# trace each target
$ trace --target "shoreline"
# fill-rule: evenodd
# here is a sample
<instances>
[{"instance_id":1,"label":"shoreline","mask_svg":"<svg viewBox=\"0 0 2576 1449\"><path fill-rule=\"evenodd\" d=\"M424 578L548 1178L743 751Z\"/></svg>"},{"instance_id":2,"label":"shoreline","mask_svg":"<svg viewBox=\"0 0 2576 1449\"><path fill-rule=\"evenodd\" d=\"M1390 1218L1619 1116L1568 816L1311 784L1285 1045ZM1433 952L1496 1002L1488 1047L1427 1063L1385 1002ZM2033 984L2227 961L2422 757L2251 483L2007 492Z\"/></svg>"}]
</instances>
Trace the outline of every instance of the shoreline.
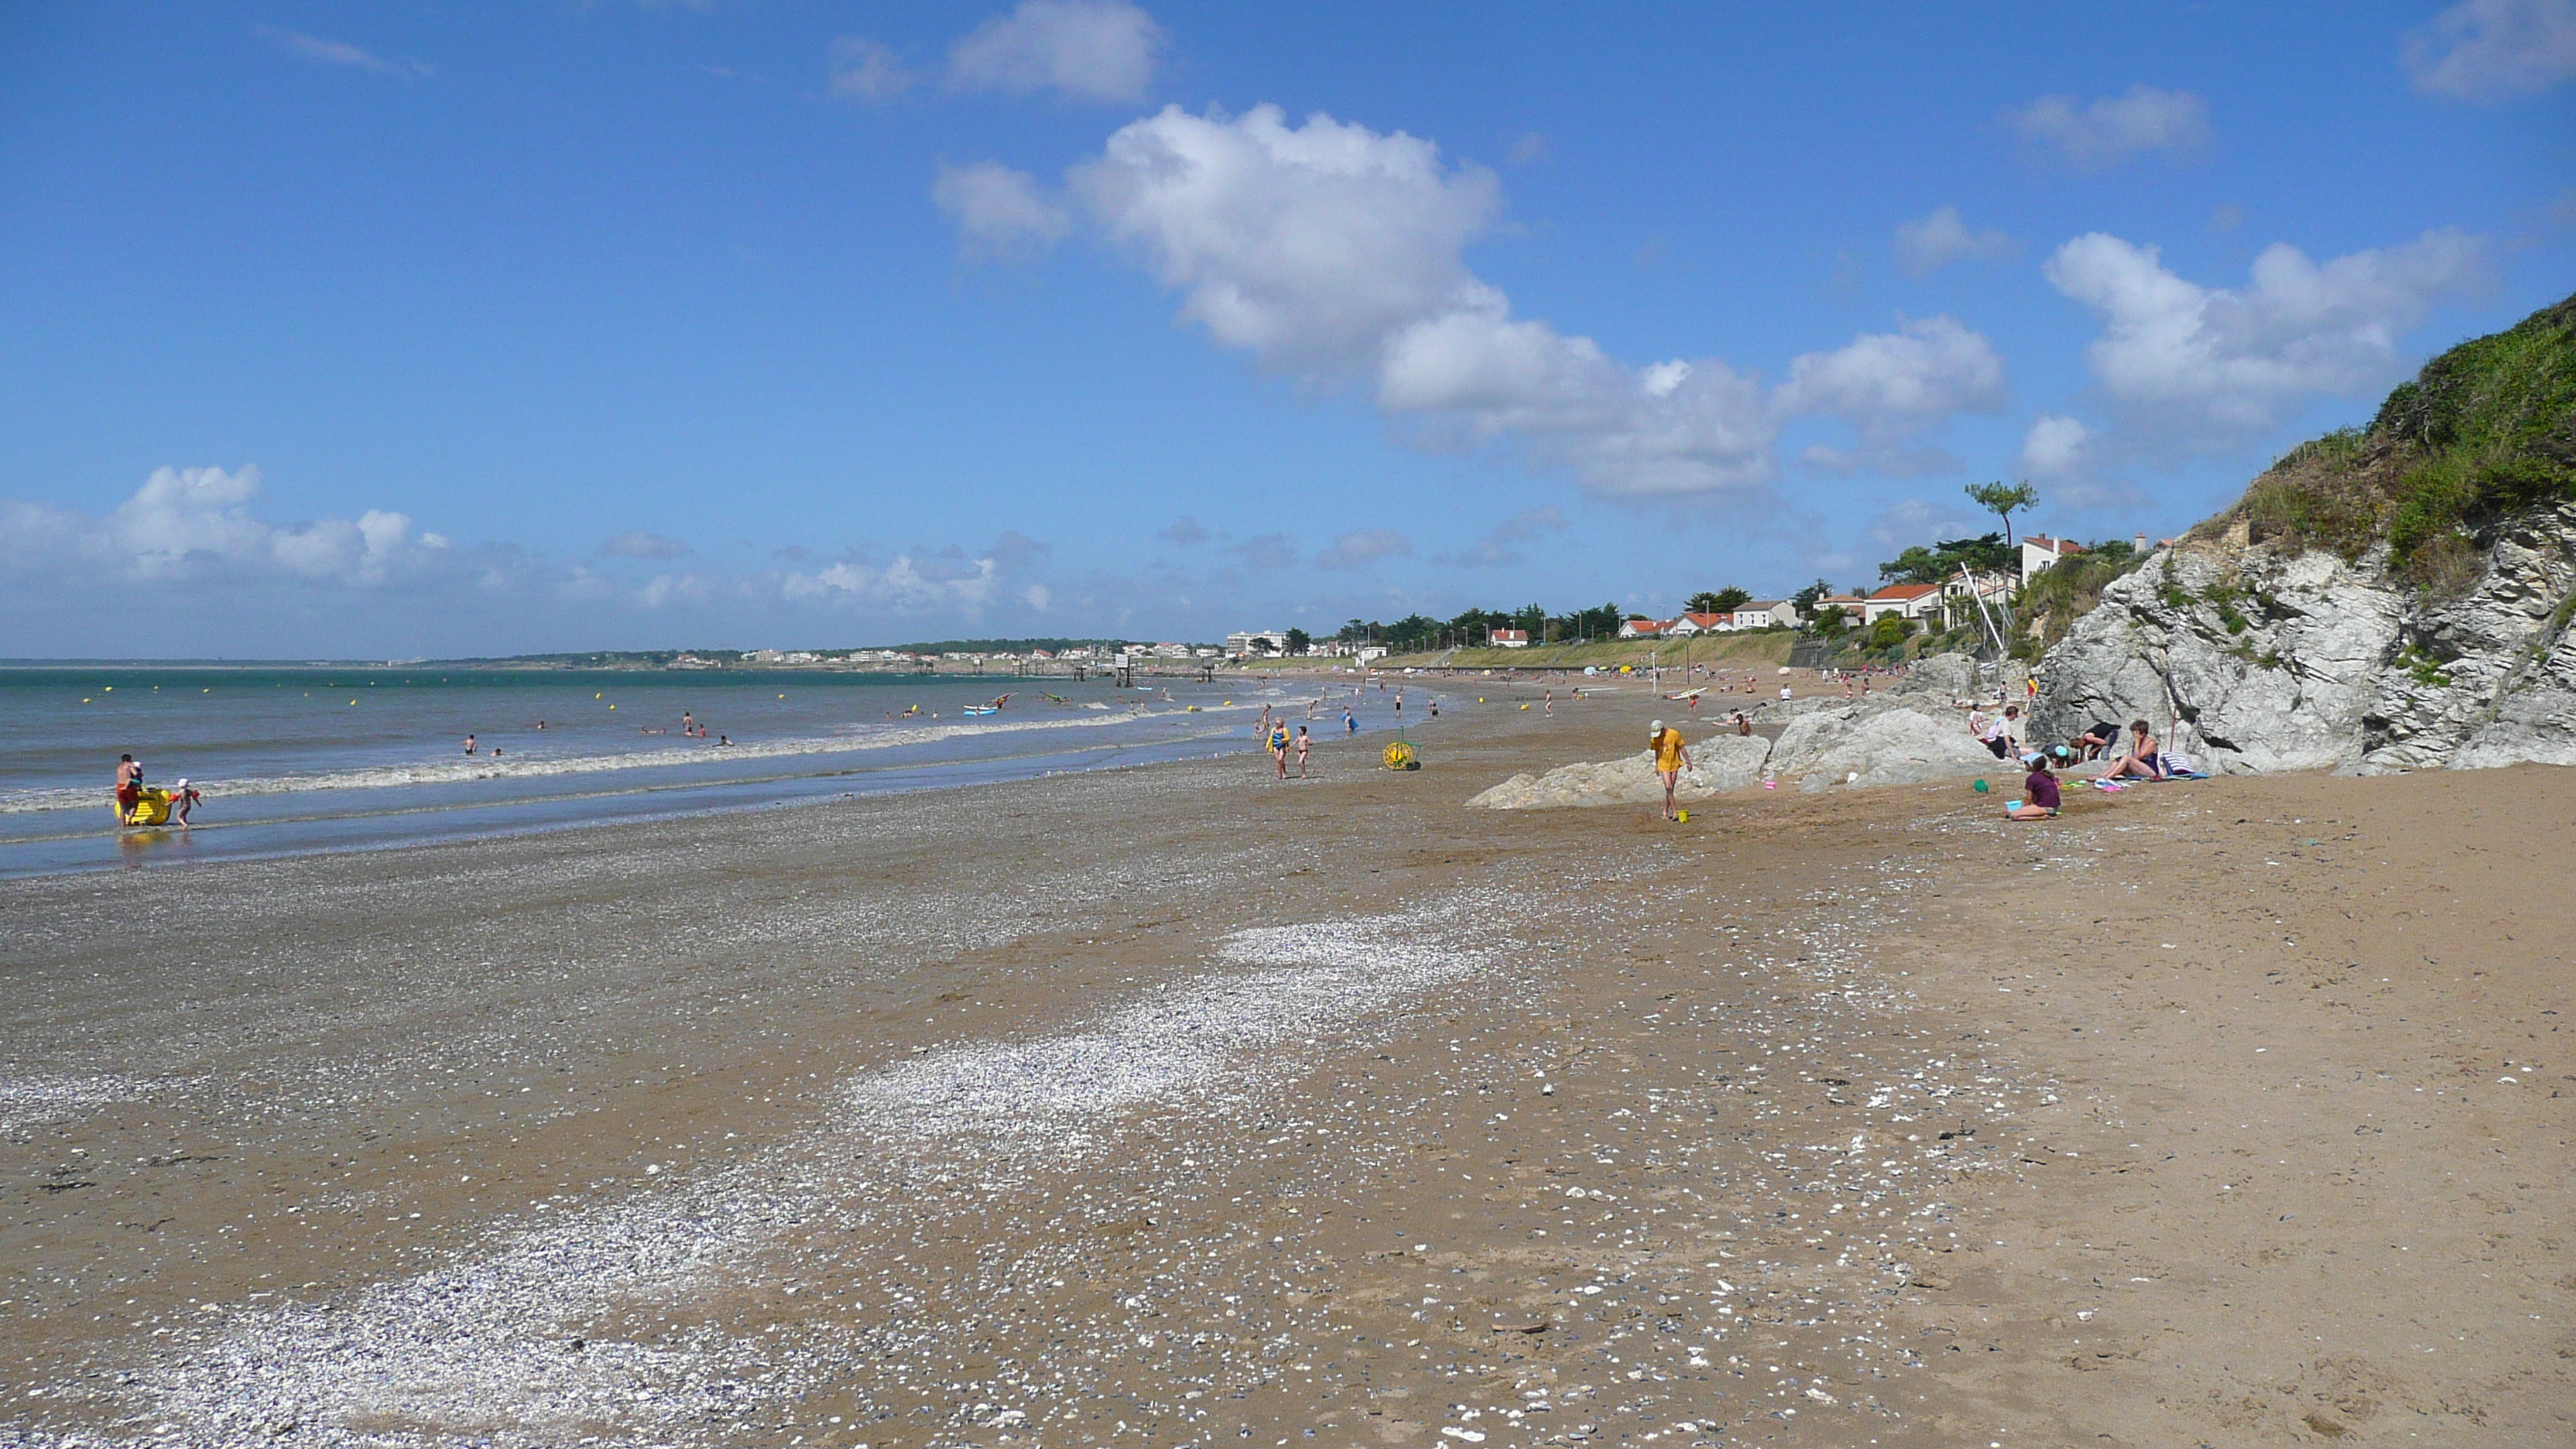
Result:
<instances>
[{"instance_id":1,"label":"shoreline","mask_svg":"<svg viewBox=\"0 0 2576 1449\"><path fill-rule=\"evenodd\" d=\"M2311 847L2209 817L2300 818L2368 807L2375 888L2411 879L2422 898L2514 887L2516 952L2543 943L2560 990L2571 937L2565 913L2524 877L2457 877L2442 855L2482 809L2574 794L2559 771L2475 779L2218 781L2071 805L2065 820L2008 828L1951 786L1694 806L1692 827L1662 828L1650 807L1501 818L1458 808L1475 790L1528 765L1600 757L1660 703L1630 694L1559 711L1446 716L1422 737L1428 768L1370 770L1371 742L1318 748L1328 779L1280 784L1252 754L857 802L804 819L776 812L200 869L0 882L14 1006L0 1017L18 1211L0 1231L21 1361L0 1370L0 1418L32 1441L719 1442L729 1428L813 1444L1109 1443L1300 1435L1338 1443L2182 1442L2179 1435L2327 1432L2282 1409L2293 1399L2361 1441L2433 1424L2468 1435L2477 1424L2442 1407L2473 1387L2501 1444L2569 1401L2547 1323L2512 1333L2498 1314L2473 1369L2386 1365L2366 1312L2379 1283L2281 1277L2356 1245L2317 1225L2294 1257L2221 1257L2253 1182L2210 1181L2187 1201L2119 1196L2190 1135L2184 1115L2246 1089L2303 1018L2243 1041L2230 1014L2280 965L2244 933L2288 912L2366 911ZM2563 1100L2535 1093L2470 1110L2519 1113L2454 1190L2440 1138L2382 1137L2412 1195L2513 1204L2533 1222L2564 1212ZM2290 1322L2351 1322L2343 1398L2215 1399L2208 1345L2286 1350ZM2151 1283L2065 1306L2059 1242L2152 1222ZM2338 1002L2349 1041L2470 1028L2485 1016L2423 983ZM2541 1243L2485 1244L2495 1304L2514 1296L2557 1322ZM2167 862L2256 849L2209 890L2284 874L2266 916L2216 895ZM2324 1094L2276 1093L2280 1174L2309 1169ZM2143 931L2205 899L2200 971L2169 970ZM114 924L159 909L194 923L178 956L135 958ZM545 1246L620 1243L616 1272ZM2184 1269L2247 1295L2208 1305ZM2020 933L2075 906L2074 934Z\"/></svg>"}]
</instances>

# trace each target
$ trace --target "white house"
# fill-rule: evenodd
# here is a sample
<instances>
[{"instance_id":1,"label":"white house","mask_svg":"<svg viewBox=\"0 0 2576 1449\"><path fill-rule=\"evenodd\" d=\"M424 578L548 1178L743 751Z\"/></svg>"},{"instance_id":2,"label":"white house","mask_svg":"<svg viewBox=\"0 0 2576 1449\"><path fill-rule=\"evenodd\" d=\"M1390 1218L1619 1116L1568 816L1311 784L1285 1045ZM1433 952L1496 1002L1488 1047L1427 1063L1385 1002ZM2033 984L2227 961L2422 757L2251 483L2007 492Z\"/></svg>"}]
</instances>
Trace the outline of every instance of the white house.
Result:
<instances>
[{"instance_id":1,"label":"white house","mask_svg":"<svg viewBox=\"0 0 2576 1449\"><path fill-rule=\"evenodd\" d=\"M2026 535L2020 541L2020 579L2025 585L2038 573L2052 566L2064 558L2084 551L2082 545L2070 540L2053 538L2043 535Z\"/></svg>"},{"instance_id":2,"label":"white house","mask_svg":"<svg viewBox=\"0 0 2576 1449\"><path fill-rule=\"evenodd\" d=\"M1489 643L1491 647L1510 648L1524 648L1529 646L1529 635L1527 630L1497 628L1489 630Z\"/></svg>"},{"instance_id":3,"label":"white house","mask_svg":"<svg viewBox=\"0 0 2576 1449\"><path fill-rule=\"evenodd\" d=\"M1761 629L1794 623L1795 605L1784 600L1764 603L1753 603L1738 607L1731 614L1731 628L1738 630Z\"/></svg>"},{"instance_id":4,"label":"white house","mask_svg":"<svg viewBox=\"0 0 2576 1449\"><path fill-rule=\"evenodd\" d=\"M1929 613L1938 613L1941 601L1941 590L1939 585L1901 584L1884 588L1862 600L1862 623L1871 624L1890 613L1909 619L1919 620Z\"/></svg>"},{"instance_id":5,"label":"white house","mask_svg":"<svg viewBox=\"0 0 2576 1449\"><path fill-rule=\"evenodd\" d=\"M1631 618L1622 622L1617 637L1624 639L1661 637L1668 631L1665 622L1643 618Z\"/></svg>"}]
</instances>

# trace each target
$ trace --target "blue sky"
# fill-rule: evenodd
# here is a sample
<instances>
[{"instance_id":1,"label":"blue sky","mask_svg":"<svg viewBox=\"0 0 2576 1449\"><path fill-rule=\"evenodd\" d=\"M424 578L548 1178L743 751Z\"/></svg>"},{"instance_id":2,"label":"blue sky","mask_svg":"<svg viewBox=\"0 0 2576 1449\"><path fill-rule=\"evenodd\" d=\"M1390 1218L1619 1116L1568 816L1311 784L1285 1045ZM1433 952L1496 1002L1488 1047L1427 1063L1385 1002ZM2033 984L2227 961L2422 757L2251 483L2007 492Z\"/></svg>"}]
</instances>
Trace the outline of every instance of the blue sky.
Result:
<instances>
[{"instance_id":1,"label":"blue sky","mask_svg":"<svg viewBox=\"0 0 2576 1449\"><path fill-rule=\"evenodd\" d=\"M602 4L18 6L0 24L0 655L402 656L602 647L828 645L969 634L1176 637L1535 602L1671 611L1691 589L1863 583L1903 546L1972 529L1963 484L2028 476L2044 495L2028 526L2085 537L2169 534L2221 506L2289 442L2356 420L2427 355L2576 290L2576 0L2474 0L2458 5L1983 7L1966 19L1903 7L1191 6L1080 0L928 7Z\"/></svg>"}]
</instances>

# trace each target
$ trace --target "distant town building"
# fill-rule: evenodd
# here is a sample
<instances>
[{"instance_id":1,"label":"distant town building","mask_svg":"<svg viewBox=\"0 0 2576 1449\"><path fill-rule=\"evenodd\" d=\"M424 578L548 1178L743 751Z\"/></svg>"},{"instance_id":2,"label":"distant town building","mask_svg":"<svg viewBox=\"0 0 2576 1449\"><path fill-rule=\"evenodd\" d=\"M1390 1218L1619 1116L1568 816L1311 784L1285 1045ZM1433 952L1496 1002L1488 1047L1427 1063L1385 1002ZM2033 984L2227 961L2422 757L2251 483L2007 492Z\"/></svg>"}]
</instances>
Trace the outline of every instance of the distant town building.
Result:
<instances>
[{"instance_id":1,"label":"distant town building","mask_svg":"<svg viewBox=\"0 0 2576 1449\"><path fill-rule=\"evenodd\" d=\"M1631 617L1621 624L1617 636L1623 639L1660 637L1665 631L1665 622L1642 617Z\"/></svg>"},{"instance_id":2,"label":"distant town building","mask_svg":"<svg viewBox=\"0 0 2576 1449\"><path fill-rule=\"evenodd\" d=\"M1825 597L1818 600L1814 606L1815 613L1820 616L1828 609L1840 610L1850 621L1859 621L1864 617L1867 600L1859 595L1845 594Z\"/></svg>"},{"instance_id":3,"label":"distant town building","mask_svg":"<svg viewBox=\"0 0 2576 1449\"><path fill-rule=\"evenodd\" d=\"M1530 642L1527 630L1495 628L1489 630L1489 645L1493 647L1508 648L1526 648Z\"/></svg>"},{"instance_id":4,"label":"distant town building","mask_svg":"<svg viewBox=\"0 0 2576 1449\"><path fill-rule=\"evenodd\" d=\"M1284 655L1288 650L1288 638L1283 630L1258 630L1254 631L1236 631L1226 636L1223 651L1227 657L1242 658L1257 652Z\"/></svg>"}]
</instances>

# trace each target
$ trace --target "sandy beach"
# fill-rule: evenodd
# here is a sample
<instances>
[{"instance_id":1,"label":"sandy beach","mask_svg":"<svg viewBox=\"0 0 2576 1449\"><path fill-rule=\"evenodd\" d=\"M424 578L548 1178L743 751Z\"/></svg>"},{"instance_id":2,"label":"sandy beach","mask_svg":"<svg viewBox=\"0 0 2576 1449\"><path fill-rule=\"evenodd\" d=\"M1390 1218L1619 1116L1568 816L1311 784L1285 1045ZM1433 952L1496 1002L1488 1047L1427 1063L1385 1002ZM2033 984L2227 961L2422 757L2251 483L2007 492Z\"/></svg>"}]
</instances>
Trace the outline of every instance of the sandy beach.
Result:
<instances>
[{"instance_id":1,"label":"sandy beach","mask_svg":"<svg viewBox=\"0 0 2576 1449\"><path fill-rule=\"evenodd\" d=\"M2070 797L2063 819L2014 825L1964 783L1722 796L1671 827L1650 807L1496 813L1461 803L1512 772L1634 752L1663 703L1639 688L1542 709L1468 683L1416 737L1425 769L1377 769L1382 731L1318 747L1315 780L1276 781L1259 753L933 792L415 848L0 882L1 1437L37 1444L1299 1445L2564 1443L2576 1437L2576 1278L2567 1274L2576 1082L2563 1013L2576 978L2575 775L2542 767L2377 778L2241 777Z\"/></svg>"}]
</instances>

